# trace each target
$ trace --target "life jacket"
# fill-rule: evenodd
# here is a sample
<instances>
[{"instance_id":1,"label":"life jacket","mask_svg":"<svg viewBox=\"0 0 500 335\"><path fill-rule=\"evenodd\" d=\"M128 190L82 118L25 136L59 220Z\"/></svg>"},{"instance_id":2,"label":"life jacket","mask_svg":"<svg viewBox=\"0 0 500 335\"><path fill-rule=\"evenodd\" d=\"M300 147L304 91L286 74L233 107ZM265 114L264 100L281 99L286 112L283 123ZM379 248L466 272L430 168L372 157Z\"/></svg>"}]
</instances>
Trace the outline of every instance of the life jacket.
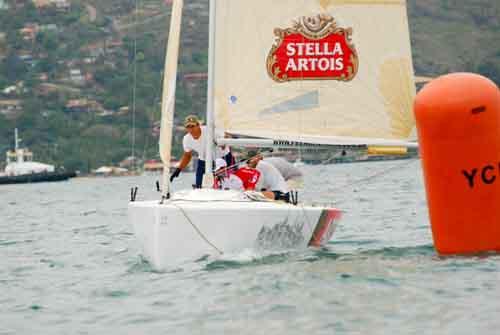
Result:
<instances>
[{"instance_id":1,"label":"life jacket","mask_svg":"<svg viewBox=\"0 0 500 335\"><path fill-rule=\"evenodd\" d=\"M261 174L258 170L246 167L242 167L235 172L235 175L239 177L243 183L243 185L245 190L255 190L256 185L261 175Z\"/></svg>"}]
</instances>

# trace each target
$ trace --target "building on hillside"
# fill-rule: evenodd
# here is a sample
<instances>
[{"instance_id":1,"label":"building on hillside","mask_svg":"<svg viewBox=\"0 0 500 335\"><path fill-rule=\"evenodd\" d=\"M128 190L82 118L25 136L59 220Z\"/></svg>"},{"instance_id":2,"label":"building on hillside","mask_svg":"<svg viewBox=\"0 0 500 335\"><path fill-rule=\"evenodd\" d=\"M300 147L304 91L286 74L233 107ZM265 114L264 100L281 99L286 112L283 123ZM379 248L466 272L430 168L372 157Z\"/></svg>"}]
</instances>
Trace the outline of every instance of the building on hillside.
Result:
<instances>
[{"instance_id":1,"label":"building on hillside","mask_svg":"<svg viewBox=\"0 0 500 335\"><path fill-rule=\"evenodd\" d=\"M48 73L47 73L43 72L45 73L40 73L38 77L39 80L43 82L49 81L48 80L49 78Z\"/></svg>"},{"instance_id":2,"label":"building on hillside","mask_svg":"<svg viewBox=\"0 0 500 335\"><path fill-rule=\"evenodd\" d=\"M117 113L117 115L127 115L129 113L130 109L128 106L124 106L120 107Z\"/></svg>"},{"instance_id":3,"label":"building on hillside","mask_svg":"<svg viewBox=\"0 0 500 335\"><path fill-rule=\"evenodd\" d=\"M62 93L66 96L76 98L80 96L81 96L81 90L73 88L63 85L59 85L48 83L41 83L36 87L35 92L37 95L44 96L48 96L52 94L61 93Z\"/></svg>"},{"instance_id":4,"label":"building on hillside","mask_svg":"<svg viewBox=\"0 0 500 335\"><path fill-rule=\"evenodd\" d=\"M32 66L36 65L37 62L35 60L32 54L30 53L24 53L19 55L19 59L21 60L27 64Z\"/></svg>"},{"instance_id":5,"label":"building on hillside","mask_svg":"<svg viewBox=\"0 0 500 335\"><path fill-rule=\"evenodd\" d=\"M117 176L127 176L136 175L136 173L128 170L128 169L115 166L103 166L95 170L91 170L91 175L104 177Z\"/></svg>"},{"instance_id":6,"label":"building on hillside","mask_svg":"<svg viewBox=\"0 0 500 335\"><path fill-rule=\"evenodd\" d=\"M110 166L103 166L95 170L92 170L91 173L92 174L96 176L121 176L128 175L129 173L128 169L118 167Z\"/></svg>"},{"instance_id":7,"label":"building on hillside","mask_svg":"<svg viewBox=\"0 0 500 335\"><path fill-rule=\"evenodd\" d=\"M19 81L14 85L9 86L2 89L1 93L5 95L9 96L26 93L27 91L25 87L24 88L24 83L23 81Z\"/></svg>"},{"instance_id":8,"label":"building on hillside","mask_svg":"<svg viewBox=\"0 0 500 335\"><path fill-rule=\"evenodd\" d=\"M122 40L118 39L110 39L112 40L107 40L105 43L105 49L107 54L113 54L119 51L120 51L123 46L123 44Z\"/></svg>"},{"instance_id":9,"label":"building on hillside","mask_svg":"<svg viewBox=\"0 0 500 335\"><path fill-rule=\"evenodd\" d=\"M80 48L80 52L88 54L91 57L97 58L101 56L105 55L104 47L102 42L97 42L99 43L88 44Z\"/></svg>"},{"instance_id":10,"label":"building on hillside","mask_svg":"<svg viewBox=\"0 0 500 335\"><path fill-rule=\"evenodd\" d=\"M84 74L84 78L86 83L92 82L94 79L94 77L92 73L88 72Z\"/></svg>"},{"instance_id":11,"label":"building on hillside","mask_svg":"<svg viewBox=\"0 0 500 335\"><path fill-rule=\"evenodd\" d=\"M16 9L21 9L25 7L25 2L28 0L12 0L8 1L8 0L5 2L10 2L10 7L14 7Z\"/></svg>"},{"instance_id":12,"label":"building on hillside","mask_svg":"<svg viewBox=\"0 0 500 335\"><path fill-rule=\"evenodd\" d=\"M161 121L156 121L155 123L154 121L151 131L151 135L155 138L159 138L161 129Z\"/></svg>"},{"instance_id":13,"label":"building on hillside","mask_svg":"<svg viewBox=\"0 0 500 335\"><path fill-rule=\"evenodd\" d=\"M85 99L72 99L67 102L65 106L65 110L68 112L100 112L104 111L104 109L102 105L98 102L97 101L84 98Z\"/></svg>"},{"instance_id":14,"label":"building on hillside","mask_svg":"<svg viewBox=\"0 0 500 335\"><path fill-rule=\"evenodd\" d=\"M56 33L59 32L59 28L58 28L57 24L45 24L47 25L43 25L39 26L39 31L42 32L52 32Z\"/></svg>"},{"instance_id":15,"label":"building on hillside","mask_svg":"<svg viewBox=\"0 0 500 335\"><path fill-rule=\"evenodd\" d=\"M71 2L68 0L52 0L53 5L57 8L56 9L63 11L69 11L71 7Z\"/></svg>"},{"instance_id":16,"label":"building on hillside","mask_svg":"<svg viewBox=\"0 0 500 335\"><path fill-rule=\"evenodd\" d=\"M20 33L25 41L34 41L39 31L40 31L39 26L37 23L26 23L24 27L19 30Z\"/></svg>"},{"instance_id":17,"label":"building on hillside","mask_svg":"<svg viewBox=\"0 0 500 335\"><path fill-rule=\"evenodd\" d=\"M196 88L199 84L200 81L206 81L208 78L208 74L205 72L201 72L199 73L190 73L186 74L183 76L183 80L186 84L186 87L192 90Z\"/></svg>"},{"instance_id":18,"label":"building on hillside","mask_svg":"<svg viewBox=\"0 0 500 335\"><path fill-rule=\"evenodd\" d=\"M97 60L97 58L96 57L88 56L90 57L85 57L82 59L82 63L88 65L95 64Z\"/></svg>"},{"instance_id":19,"label":"building on hillside","mask_svg":"<svg viewBox=\"0 0 500 335\"><path fill-rule=\"evenodd\" d=\"M155 160L147 160L146 162L145 160L143 167L144 171L152 172L163 171L163 164L161 161Z\"/></svg>"},{"instance_id":20,"label":"building on hillside","mask_svg":"<svg viewBox=\"0 0 500 335\"><path fill-rule=\"evenodd\" d=\"M2 90L2 94L6 95L10 95L15 94L17 93L18 89L16 85L12 85L7 87Z\"/></svg>"},{"instance_id":21,"label":"building on hillside","mask_svg":"<svg viewBox=\"0 0 500 335\"><path fill-rule=\"evenodd\" d=\"M142 161L138 158L134 156L130 156L126 158L119 163L119 167L123 168L132 169L133 169L141 165L142 165Z\"/></svg>"},{"instance_id":22,"label":"building on hillside","mask_svg":"<svg viewBox=\"0 0 500 335\"><path fill-rule=\"evenodd\" d=\"M202 72L198 73L189 73L184 75L183 78L186 81L192 81L207 80L208 76L209 75L205 72Z\"/></svg>"},{"instance_id":23,"label":"building on hillside","mask_svg":"<svg viewBox=\"0 0 500 335\"><path fill-rule=\"evenodd\" d=\"M7 43L7 34L4 32L0 32L0 61L6 57L7 49L6 51Z\"/></svg>"},{"instance_id":24,"label":"building on hillside","mask_svg":"<svg viewBox=\"0 0 500 335\"><path fill-rule=\"evenodd\" d=\"M40 96L49 96L49 95L57 93L59 91L60 91L58 86L52 84L46 83L41 83L43 84L38 85L35 90L35 93Z\"/></svg>"},{"instance_id":25,"label":"building on hillside","mask_svg":"<svg viewBox=\"0 0 500 335\"><path fill-rule=\"evenodd\" d=\"M108 117L116 115L114 114L116 113L111 110L106 110L104 109L101 111L96 112L96 115L100 117Z\"/></svg>"},{"instance_id":26,"label":"building on hillside","mask_svg":"<svg viewBox=\"0 0 500 335\"><path fill-rule=\"evenodd\" d=\"M162 161L154 159L150 160L148 160L144 162L143 169L144 171L149 172L162 172L164 168L164 165ZM179 161L172 159L170 162L170 172L172 172L175 170L179 163ZM192 172L193 168L192 169L192 164L189 164L186 168L185 170L191 172Z\"/></svg>"},{"instance_id":27,"label":"building on hillside","mask_svg":"<svg viewBox=\"0 0 500 335\"><path fill-rule=\"evenodd\" d=\"M1 114L8 118L14 118L18 116L23 112L22 101L20 100L0 100L0 114Z\"/></svg>"},{"instance_id":28,"label":"building on hillside","mask_svg":"<svg viewBox=\"0 0 500 335\"><path fill-rule=\"evenodd\" d=\"M71 8L71 4L70 0L32 0L36 8L40 10L46 10L44 9L54 8L58 10L59 11L69 11Z\"/></svg>"},{"instance_id":29,"label":"building on hillside","mask_svg":"<svg viewBox=\"0 0 500 335\"><path fill-rule=\"evenodd\" d=\"M51 0L32 0L33 3L36 8L41 9L49 7L51 4Z\"/></svg>"},{"instance_id":30,"label":"building on hillside","mask_svg":"<svg viewBox=\"0 0 500 335\"><path fill-rule=\"evenodd\" d=\"M85 77L82 73L80 69L70 69L70 80L76 85L82 85L86 83Z\"/></svg>"}]
</instances>

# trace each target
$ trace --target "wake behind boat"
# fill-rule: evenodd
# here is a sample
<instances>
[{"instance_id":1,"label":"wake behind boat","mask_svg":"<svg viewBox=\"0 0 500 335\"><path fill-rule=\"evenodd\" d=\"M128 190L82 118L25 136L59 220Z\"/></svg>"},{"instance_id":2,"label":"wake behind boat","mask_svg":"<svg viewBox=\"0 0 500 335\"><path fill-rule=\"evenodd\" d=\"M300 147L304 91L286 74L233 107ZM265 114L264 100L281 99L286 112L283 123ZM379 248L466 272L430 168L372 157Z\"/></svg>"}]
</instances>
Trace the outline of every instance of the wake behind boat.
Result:
<instances>
[{"instance_id":1,"label":"wake behind boat","mask_svg":"<svg viewBox=\"0 0 500 335\"><path fill-rule=\"evenodd\" d=\"M15 132L15 150L6 152L6 164L5 171L0 174L0 184L12 184L29 183L46 182L63 181L76 176L75 172L58 169L51 165L46 164L33 161L33 153L26 148L20 148L19 144L20 140L18 136L18 131L16 127Z\"/></svg>"}]
</instances>

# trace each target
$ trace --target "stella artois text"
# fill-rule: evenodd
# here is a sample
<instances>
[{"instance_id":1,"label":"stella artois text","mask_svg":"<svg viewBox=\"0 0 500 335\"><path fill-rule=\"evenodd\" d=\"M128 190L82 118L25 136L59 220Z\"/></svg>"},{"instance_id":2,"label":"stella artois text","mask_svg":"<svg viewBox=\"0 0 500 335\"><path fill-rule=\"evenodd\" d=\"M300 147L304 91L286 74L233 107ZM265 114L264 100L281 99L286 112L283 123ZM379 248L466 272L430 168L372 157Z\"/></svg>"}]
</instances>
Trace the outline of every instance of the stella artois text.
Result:
<instances>
[{"instance_id":1,"label":"stella artois text","mask_svg":"<svg viewBox=\"0 0 500 335\"><path fill-rule=\"evenodd\" d=\"M289 58L285 72L292 71L336 71L334 70L342 71L344 68L344 62L342 57L344 54L340 43L332 44L315 42L317 43L288 43L286 50L287 50L286 54ZM292 58L295 56L298 56L302 58Z\"/></svg>"},{"instance_id":2,"label":"stella artois text","mask_svg":"<svg viewBox=\"0 0 500 335\"><path fill-rule=\"evenodd\" d=\"M303 18L295 24L294 28L282 29L275 29L275 33L278 38L271 50L267 60L267 68L269 76L277 82L284 82L298 80L335 80L348 81L353 79L357 73L358 65L357 53L351 41L352 29L345 29L337 27L334 18L320 15L313 19ZM316 22L314 30L308 26L308 22Z\"/></svg>"}]
</instances>

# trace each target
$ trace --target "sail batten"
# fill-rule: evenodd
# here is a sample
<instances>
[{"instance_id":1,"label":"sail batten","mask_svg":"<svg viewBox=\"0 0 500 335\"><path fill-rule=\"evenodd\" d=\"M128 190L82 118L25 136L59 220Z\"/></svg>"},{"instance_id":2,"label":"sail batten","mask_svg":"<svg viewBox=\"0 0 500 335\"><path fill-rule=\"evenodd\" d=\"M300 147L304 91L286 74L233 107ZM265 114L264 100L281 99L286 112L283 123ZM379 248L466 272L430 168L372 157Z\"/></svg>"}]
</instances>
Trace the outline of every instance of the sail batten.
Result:
<instances>
[{"instance_id":1,"label":"sail batten","mask_svg":"<svg viewBox=\"0 0 500 335\"><path fill-rule=\"evenodd\" d=\"M415 86L405 0L282 0L278 1L258 0L217 0L217 34L215 42L215 56L214 89L216 127L232 133L267 137L272 139L325 138L327 143L332 138L407 140L415 129L411 103L415 95Z\"/></svg>"}]
</instances>

